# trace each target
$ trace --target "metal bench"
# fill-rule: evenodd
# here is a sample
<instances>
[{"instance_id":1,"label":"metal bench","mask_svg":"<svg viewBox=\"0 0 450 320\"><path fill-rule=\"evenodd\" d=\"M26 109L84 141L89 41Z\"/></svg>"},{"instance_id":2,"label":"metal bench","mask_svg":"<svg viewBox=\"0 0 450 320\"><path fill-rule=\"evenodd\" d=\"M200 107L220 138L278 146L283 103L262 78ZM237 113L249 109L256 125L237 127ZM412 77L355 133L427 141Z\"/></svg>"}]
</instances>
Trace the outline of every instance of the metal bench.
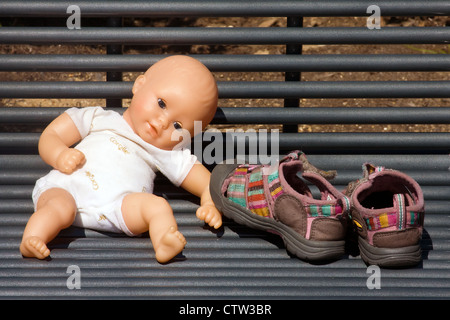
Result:
<instances>
[{"instance_id":1,"label":"metal bench","mask_svg":"<svg viewBox=\"0 0 450 320\"><path fill-rule=\"evenodd\" d=\"M122 100L131 97L131 82L122 81L122 72L143 71L163 55L121 55L122 45L254 45L261 44L286 46L286 55L196 55L214 72L285 72L285 81L218 81L220 99L283 99L284 107L257 106L220 107L212 125L282 125L279 140L280 155L294 149L303 149L312 163L323 169L338 169L338 177L332 182L341 189L361 175L361 164L367 161L403 171L417 180L424 190L426 205L425 229L422 242L423 263L412 269L382 269L375 275L357 255L348 254L336 262L313 265L288 256L278 236L252 230L225 219L223 228L215 232L194 217L198 201L172 185L162 176L158 176L156 192L168 198L179 225L188 242L183 254L167 265L157 264L148 237L132 238L71 227L63 231L51 244L51 260L22 259L19 249L23 229L33 210L31 194L35 181L50 169L36 153L40 129L66 109L60 106L27 108L20 105L0 108L0 298L113 298L198 299L401 298L450 298L450 179L450 132L297 132L298 124L450 124L450 106L444 104L432 107L386 107L381 103L376 107L303 107L299 99L385 98L450 98L450 82L448 77L434 81L402 81L400 76L394 81L300 81L301 72L381 72L450 71L450 54L346 55L302 55L302 45L369 44L449 44L450 29L446 27L384 27L373 29L366 27L302 27L302 17L369 17L367 10L373 1L109 1L73 1L81 10L81 19L102 18L105 26L86 26L81 23L81 29L69 29L64 22L72 14L67 12L67 2L2 0L0 4L0 17L61 17L64 24L55 27L0 26L0 44L69 44L106 45L108 54L101 55L45 55L7 54L0 56L0 72L107 72L107 81L82 82L0 81L0 99L70 98L75 99L106 99L106 107L122 111ZM287 28L122 27L122 17L236 17L287 17ZM383 16L449 16L449 1L381 1L376 2ZM377 289L371 285L373 275L380 276Z\"/></svg>"}]
</instances>

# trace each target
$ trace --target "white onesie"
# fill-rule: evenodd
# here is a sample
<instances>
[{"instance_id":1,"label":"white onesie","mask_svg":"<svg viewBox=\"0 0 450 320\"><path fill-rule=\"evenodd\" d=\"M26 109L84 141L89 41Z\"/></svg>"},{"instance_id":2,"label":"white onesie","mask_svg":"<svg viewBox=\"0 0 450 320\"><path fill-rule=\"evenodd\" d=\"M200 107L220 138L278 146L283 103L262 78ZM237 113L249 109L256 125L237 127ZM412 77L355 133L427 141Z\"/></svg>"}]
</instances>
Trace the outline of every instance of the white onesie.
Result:
<instances>
[{"instance_id":1,"label":"white onesie","mask_svg":"<svg viewBox=\"0 0 450 320\"><path fill-rule=\"evenodd\" d=\"M121 115L114 111L106 111L101 107L70 108L66 112L74 122L80 133L82 140L75 148L83 152L86 158L85 165L69 175L53 170L48 174L37 181L33 193L33 199L35 206L41 194L51 188L63 188L73 196L77 205L78 211L73 225L102 231L117 232L123 232L131 236L135 236L128 229L123 219L121 210L122 200L127 194L139 192L153 193L154 180L156 171L162 172L174 185L179 186L183 181L196 161L196 157L187 149L180 149L168 151L157 148L141 139L131 128Z\"/></svg>"}]
</instances>

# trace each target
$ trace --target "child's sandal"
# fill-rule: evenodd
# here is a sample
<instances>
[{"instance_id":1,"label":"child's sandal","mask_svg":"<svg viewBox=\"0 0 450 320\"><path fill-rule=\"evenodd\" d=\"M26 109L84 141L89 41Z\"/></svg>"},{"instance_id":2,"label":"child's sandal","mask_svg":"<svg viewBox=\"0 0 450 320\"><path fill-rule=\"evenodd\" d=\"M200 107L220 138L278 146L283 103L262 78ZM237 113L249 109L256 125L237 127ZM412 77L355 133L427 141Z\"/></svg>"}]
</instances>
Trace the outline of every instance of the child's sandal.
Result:
<instances>
[{"instance_id":1,"label":"child's sandal","mask_svg":"<svg viewBox=\"0 0 450 320\"><path fill-rule=\"evenodd\" d=\"M309 163L302 151L293 151L279 162L276 166L264 165L217 165L212 172L210 187L211 195L217 207L225 216L249 227L278 234L283 238L287 251L301 259L309 261L321 261L338 259L345 253L345 239L347 227L347 212L350 208L349 199L331 185L326 179L333 179L337 172L319 170ZM310 189L300 176L317 186L321 194L321 199L314 199Z\"/></svg>"},{"instance_id":2,"label":"child's sandal","mask_svg":"<svg viewBox=\"0 0 450 320\"><path fill-rule=\"evenodd\" d=\"M358 244L362 258L368 265L377 265L383 267L404 267L416 265L421 261L421 252L420 241L423 227L424 215L424 202L423 193L417 182L407 175L398 171L374 166L367 163L363 165L363 178L349 184L345 193L350 197L352 205L351 216L358 234Z\"/></svg>"}]
</instances>

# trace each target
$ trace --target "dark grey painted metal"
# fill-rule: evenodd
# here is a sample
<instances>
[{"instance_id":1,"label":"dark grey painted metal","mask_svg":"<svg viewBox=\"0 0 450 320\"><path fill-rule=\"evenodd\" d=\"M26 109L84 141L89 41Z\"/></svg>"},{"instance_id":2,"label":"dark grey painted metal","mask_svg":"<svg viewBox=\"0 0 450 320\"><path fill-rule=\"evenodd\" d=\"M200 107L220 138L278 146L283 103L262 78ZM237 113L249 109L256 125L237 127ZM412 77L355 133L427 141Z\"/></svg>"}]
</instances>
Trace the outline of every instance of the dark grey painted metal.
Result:
<instances>
[{"instance_id":1,"label":"dark grey painted metal","mask_svg":"<svg viewBox=\"0 0 450 320\"><path fill-rule=\"evenodd\" d=\"M450 82L446 81L429 81L425 82L415 81L376 81L362 82L352 81L332 82L320 81L318 82L312 81L295 83L273 82L226 82L218 84L219 88L220 97L227 98L280 98L284 97L295 98L424 98L428 97L443 98L450 96Z\"/></svg>"},{"instance_id":2,"label":"dark grey painted metal","mask_svg":"<svg viewBox=\"0 0 450 320\"><path fill-rule=\"evenodd\" d=\"M122 55L123 51L123 44L116 44L112 45L106 45L106 52L108 56L115 55ZM108 17L107 20L107 27L114 28L119 28L123 26L123 18L119 17ZM123 81L122 72L112 71L106 71L106 82L117 81ZM122 99L106 99L106 107L122 107Z\"/></svg>"},{"instance_id":3,"label":"dark grey painted metal","mask_svg":"<svg viewBox=\"0 0 450 320\"><path fill-rule=\"evenodd\" d=\"M297 109L293 109L277 108L275 113L273 108L255 107L237 107L233 108L219 108L216 114L214 123L229 123L242 124L247 123L278 124L282 123L295 124L360 124L413 124L450 123L450 108L446 107L434 107L424 108L418 107L413 109L408 107L394 107L396 108L382 107L365 108L353 107L344 108L336 107L304 107Z\"/></svg>"},{"instance_id":4,"label":"dark grey painted metal","mask_svg":"<svg viewBox=\"0 0 450 320\"><path fill-rule=\"evenodd\" d=\"M307 107L292 109L277 108L275 113L273 108L269 107L219 107L212 124L281 124L285 123L292 124L372 124L446 124L450 123L450 107L373 107L369 108L351 107ZM47 124L68 108L58 107L40 108L32 112L26 107L5 107L0 109L0 123ZM120 113L124 111L122 108L109 108Z\"/></svg>"},{"instance_id":5,"label":"dark grey painted metal","mask_svg":"<svg viewBox=\"0 0 450 320\"><path fill-rule=\"evenodd\" d=\"M30 187L34 186L35 181L50 171L48 170L22 170L20 171L10 171L0 175L0 181L2 185L8 186L2 194L18 194L22 185L26 185ZM432 186L438 188L444 188L437 194L429 195L429 197L438 200L447 200L448 195L443 191L448 190L450 175L448 172L441 172L437 171L425 172L406 170L399 167L397 168L410 175L415 179L423 186ZM362 174L360 170L355 169L361 166L361 164L351 160L351 157L347 155L347 160L348 166L353 170L342 170L337 178L333 179L333 184L344 188L349 182L360 178ZM190 198L189 195L181 191L174 191L169 182L162 178L158 180L159 185L155 192L157 194L171 195L177 197ZM6 206L7 210L14 210L14 201L5 201L0 204L0 207ZM28 195L31 197L31 189L26 189ZM335 168L333 165L325 168Z\"/></svg>"},{"instance_id":6,"label":"dark grey painted metal","mask_svg":"<svg viewBox=\"0 0 450 320\"><path fill-rule=\"evenodd\" d=\"M325 155L317 154L309 154L308 157L313 163L322 168L335 169L344 171L353 170L357 171L358 176L362 171L361 167L364 162L369 162L400 170L413 171L419 171L424 169L422 164L426 163L428 167L426 171L447 171L450 166L450 158L448 154L418 154L414 153L408 154L385 154L379 153L375 154L353 153L350 155L331 153ZM38 155L20 155L19 157L13 154L7 154L5 155L0 155L0 168L5 171L1 172L5 176L9 174L20 173L25 167L27 170L44 173L51 168L42 161Z\"/></svg>"},{"instance_id":7,"label":"dark grey painted metal","mask_svg":"<svg viewBox=\"0 0 450 320\"><path fill-rule=\"evenodd\" d=\"M222 55L218 56L197 54L192 56L201 61L213 72L231 71L248 72L270 72L287 71L310 72L373 72L396 71L422 71L426 72L450 70L450 55L442 54L390 55L270 55ZM0 62L0 71L28 71L32 72L73 71L83 72L88 71L101 72L112 71L144 71L151 65L162 59L166 55L132 55L116 56L94 55L28 55L14 54L12 55L2 55Z\"/></svg>"},{"instance_id":8,"label":"dark grey painted metal","mask_svg":"<svg viewBox=\"0 0 450 320\"><path fill-rule=\"evenodd\" d=\"M20 97L25 98L50 98L48 97L58 98L130 98L131 94L132 82L72 82L69 81L65 82L24 82L19 86L14 82L2 82L0 89L0 97L7 98L16 98Z\"/></svg>"},{"instance_id":9,"label":"dark grey painted metal","mask_svg":"<svg viewBox=\"0 0 450 320\"><path fill-rule=\"evenodd\" d=\"M283 149L303 149L310 152L331 152L355 150L364 151L382 150L394 152L402 152L414 150L421 151L422 153L426 150L430 151L437 150L450 150L450 133L445 132L429 133L424 132L416 133L412 132L396 133L339 133L334 132L332 133L285 133L279 134L279 146ZM40 133L0 133L0 153L4 153L10 150L37 150L37 145ZM245 140L248 146L248 141L244 137L255 137L259 140L259 136L263 135L270 141L272 134L270 131L266 133L259 131L257 132L243 132L223 133L223 140L225 145L234 142L235 145Z\"/></svg>"},{"instance_id":10,"label":"dark grey painted metal","mask_svg":"<svg viewBox=\"0 0 450 320\"><path fill-rule=\"evenodd\" d=\"M303 17L299 16L295 16L291 17L287 17L287 29L293 28L298 29L303 29ZM302 54L302 44L297 43L295 44L287 44L286 47L285 52L287 56L295 55L298 56ZM284 73L284 82L290 82L290 81L298 83L301 79L301 73L293 70L289 70ZM300 99L287 97L283 99L283 108L300 108ZM298 132L298 128L297 124L283 124L282 127L283 132Z\"/></svg>"},{"instance_id":11,"label":"dark grey painted metal","mask_svg":"<svg viewBox=\"0 0 450 320\"><path fill-rule=\"evenodd\" d=\"M252 0L243 2L239 0L219 1L204 1L196 2L187 0L183 1L165 1L161 0L151 1L144 0L136 1L96 1L78 0L77 4L81 9L84 15L88 17L109 17L114 16L147 17L208 16L310 16L367 16L367 8L374 3L370 0L356 1L332 1L328 0L302 1L278 1ZM25 1L3 0L0 4L0 16L49 17L67 17L66 11L68 4L60 1ZM387 16L446 15L450 15L450 7L447 1L443 0L437 1L391 1L381 0L376 3L382 9L381 14Z\"/></svg>"},{"instance_id":12,"label":"dark grey painted metal","mask_svg":"<svg viewBox=\"0 0 450 320\"><path fill-rule=\"evenodd\" d=\"M258 98L368 98L450 98L450 81L371 81L367 82L349 81L334 82L330 81L312 81L296 83L290 82L258 82L218 82L219 94L220 98L246 99ZM2 82L0 89L0 98L131 98L132 82L76 82L69 81L65 82L24 82L19 86L14 82Z\"/></svg>"},{"instance_id":13,"label":"dark grey painted metal","mask_svg":"<svg viewBox=\"0 0 450 320\"><path fill-rule=\"evenodd\" d=\"M237 298L364 298L448 298L449 284L448 243L438 226L449 227L448 222L439 212L431 213L427 230L429 237L423 244L425 259L423 264L417 268L402 270L382 270L382 290L368 290L366 267L358 257L350 257L329 264L314 266L289 257L274 236L245 229L227 221L222 231L216 235L206 229L196 220L192 211L182 214L175 214L182 232L187 236L188 244L178 261L163 267L155 262L148 238L114 238L91 231L71 228L52 245L52 261L33 261L21 259L17 249L21 240L18 236L19 228L15 229L10 226L15 223L20 226L28 219L27 214L1 214L8 223L0 226L0 232L4 237L0 244L0 294L7 298L89 298L163 298L182 299L188 297L192 299ZM69 290L66 285L67 277L67 266L76 264L82 271L82 288L78 290Z\"/></svg>"},{"instance_id":14,"label":"dark grey painted metal","mask_svg":"<svg viewBox=\"0 0 450 320\"><path fill-rule=\"evenodd\" d=\"M446 44L450 38L450 29L445 27L429 27L425 28L409 27L386 27L376 30L360 27L346 27L296 28L286 28L281 32L275 28L196 28L186 27L180 28L176 27L156 28L99 28L87 27L74 31L64 27L59 28L49 27L2 27L0 31L0 44L100 44L111 45L115 44L132 45L181 45L204 44L214 45L219 44L248 44L253 45L288 44L429 44Z\"/></svg>"},{"instance_id":15,"label":"dark grey painted metal","mask_svg":"<svg viewBox=\"0 0 450 320\"><path fill-rule=\"evenodd\" d=\"M391 150L392 153L408 150L414 150L423 152L426 150L450 150L450 133L429 133L421 132L419 133L315 133L285 134L280 136L280 147L287 149L298 148L318 152L329 152L332 150L343 150L348 149L355 150L377 150L378 153L382 150Z\"/></svg>"},{"instance_id":16,"label":"dark grey painted metal","mask_svg":"<svg viewBox=\"0 0 450 320\"><path fill-rule=\"evenodd\" d=\"M0 199L5 200L10 200L25 199L30 201L32 194L33 186L33 181L26 185L0 185ZM415 175L416 181L420 181L424 196L430 201L444 201L447 199L450 192L450 186L446 185L438 186L434 185L434 180L431 186L426 184L427 180ZM167 181L167 185L164 186L164 191L156 191L155 194L159 195L163 194L170 199L182 197L190 198L187 193L176 193ZM344 183L340 184L344 179L340 178L332 183L339 189L345 189L346 185L350 180L346 180L350 175L347 174ZM361 173L355 171L351 173L354 180L360 177ZM427 213L435 210L432 208L438 206L430 206L430 202L427 202ZM320 196L318 192L313 190L313 196ZM39 177L46 173L45 172L41 172ZM409 174L410 172L402 170ZM156 189L161 189L161 186Z\"/></svg>"},{"instance_id":17,"label":"dark grey painted metal","mask_svg":"<svg viewBox=\"0 0 450 320\"><path fill-rule=\"evenodd\" d=\"M29 108L13 107L4 107L0 109L0 123L6 124L10 123L14 124L18 123L41 124L48 124L54 119L66 110L68 108L54 107L47 107L33 109L31 113Z\"/></svg>"}]
</instances>

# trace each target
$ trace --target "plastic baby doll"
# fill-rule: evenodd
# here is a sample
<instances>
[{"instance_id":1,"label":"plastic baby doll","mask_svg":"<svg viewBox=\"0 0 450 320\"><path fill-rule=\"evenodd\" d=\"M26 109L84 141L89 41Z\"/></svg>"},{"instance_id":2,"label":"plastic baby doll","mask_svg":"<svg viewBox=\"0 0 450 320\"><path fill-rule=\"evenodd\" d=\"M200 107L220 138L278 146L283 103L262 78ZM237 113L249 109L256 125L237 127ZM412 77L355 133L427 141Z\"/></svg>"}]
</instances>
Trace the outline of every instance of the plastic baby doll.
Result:
<instances>
[{"instance_id":1,"label":"plastic baby doll","mask_svg":"<svg viewBox=\"0 0 450 320\"><path fill-rule=\"evenodd\" d=\"M135 80L132 90L133 96L129 108L121 115L113 111L107 111L101 107L83 108L71 108L53 121L43 132L39 142L39 152L43 160L55 169L37 181L33 193L35 212L27 223L20 248L22 256L43 259L50 255L47 244L63 229L73 225L104 231L123 232L132 237L148 231L155 251L156 259L161 263L167 262L182 251L187 241L179 231L171 208L166 200L152 193L155 171L160 171L173 183L200 197L200 206L196 213L197 217L217 229L223 224L221 215L214 205L209 192L210 172L196 160L189 150L178 147L180 135L173 134L186 130L193 136L194 121L202 121L203 128L213 119L217 106L217 88L214 78L207 68L196 59L185 56L171 56L156 63Z\"/></svg>"}]
</instances>

